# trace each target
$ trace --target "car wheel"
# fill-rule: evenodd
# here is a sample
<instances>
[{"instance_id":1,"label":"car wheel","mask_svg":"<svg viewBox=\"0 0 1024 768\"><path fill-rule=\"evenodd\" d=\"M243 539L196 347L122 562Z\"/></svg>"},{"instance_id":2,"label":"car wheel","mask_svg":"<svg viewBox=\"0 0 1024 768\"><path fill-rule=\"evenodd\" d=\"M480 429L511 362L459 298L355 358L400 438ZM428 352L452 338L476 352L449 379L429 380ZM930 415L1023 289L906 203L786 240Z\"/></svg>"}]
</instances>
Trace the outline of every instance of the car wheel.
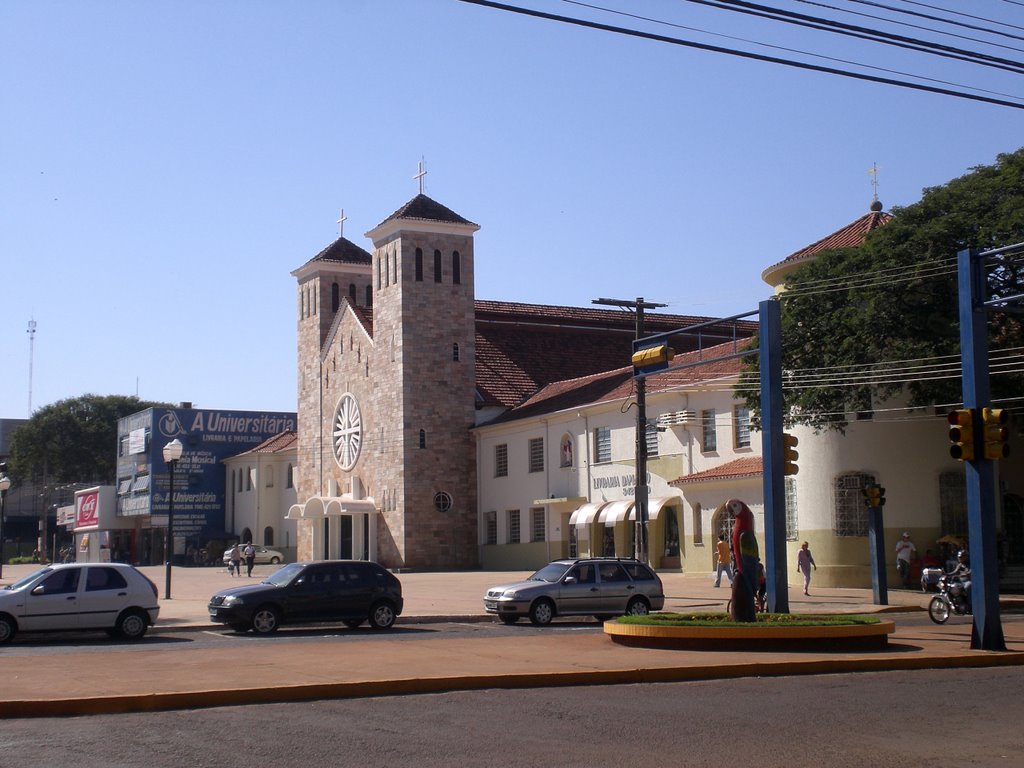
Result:
<instances>
[{"instance_id":1,"label":"car wheel","mask_svg":"<svg viewBox=\"0 0 1024 768\"><path fill-rule=\"evenodd\" d=\"M258 634L270 634L276 632L280 625L281 620L279 611L275 607L268 605L258 607L254 612L251 621L251 629Z\"/></svg>"},{"instance_id":2,"label":"car wheel","mask_svg":"<svg viewBox=\"0 0 1024 768\"><path fill-rule=\"evenodd\" d=\"M531 622L535 625L542 626L549 624L555 616L555 605L548 599L543 598L534 602L531 607L529 616Z\"/></svg>"},{"instance_id":3,"label":"car wheel","mask_svg":"<svg viewBox=\"0 0 1024 768\"><path fill-rule=\"evenodd\" d=\"M138 609L127 609L118 617L115 628L118 635L122 638L128 640L139 640L145 635L148 628L148 621L146 615Z\"/></svg>"},{"instance_id":4,"label":"car wheel","mask_svg":"<svg viewBox=\"0 0 1024 768\"><path fill-rule=\"evenodd\" d=\"M270 560L270 564L275 565L280 563L281 562L280 558L276 557L272 557Z\"/></svg>"},{"instance_id":5,"label":"car wheel","mask_svg":"<svg viewBox=\"0 0 1024 768\"><path fill-rule=\"evenodd\" d=\"M628 615L646 615L650 613L650 607L648 602L643 597L634 597L628 603L625 614Z\"/></svg>"},{"instance_id":6,"label":"car wheel","mask_svg":"<svg viewBox=\"0 0 1024 768\"><path fill-rule=\"evenodd\" d=\"M518 622L519 616L514 614L504 614L500 615L500 619L504 624L509 625L513 625Z\"/></svg>"},{"instance_id":7,"label":"car wheel","mask_svg":"<svg viewBox=\"0 0 1024 768\"><path fill-rule=\"evenodd\" d=\"M350 619L343 622L347 627L351 629L355 629L362 625L363 620L357 619Z\"/></svg>"},{"instance_id":8,"label":"car wheel","mask_svg":"<svg viewBox=\"0 0 1024 768\"><path fill-rule=\"evenodd\" d=\"M369 621L371 628L378 630L389 629L395 624L396 616L394 607L389 601L380 601L372 606L369 616Z\"/></svg>"},{"instance_id":9,"label":"car wheel","mask_svg":"<svg viewBox=\"0 0 1024 768\"><path fill-rule=\"evenodd\" d=\"M4 614L0 614L0 645L8 643L14 638L17 628L16 624L13 618Z\"/></svg>"}]
</instances>

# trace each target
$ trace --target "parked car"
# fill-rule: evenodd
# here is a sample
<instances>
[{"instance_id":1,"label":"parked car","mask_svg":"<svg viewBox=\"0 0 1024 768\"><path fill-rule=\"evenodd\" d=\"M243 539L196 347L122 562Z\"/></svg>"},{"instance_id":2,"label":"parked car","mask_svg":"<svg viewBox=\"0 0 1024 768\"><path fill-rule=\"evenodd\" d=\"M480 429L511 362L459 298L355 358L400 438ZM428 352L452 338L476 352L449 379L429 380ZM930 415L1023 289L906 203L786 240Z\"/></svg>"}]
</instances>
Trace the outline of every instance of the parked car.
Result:
<instances>
[{"instance_id":1,"label":"parked car","mask_svg":"<svg viewBox=\"0 0 1024 768\"><path fill-rule=\"evenodd\" d=\"M555 616L593 615L600 620L626 614L646 614L653 610L662 610L664 603L663 585L656 573L639 560L620 558L560 559L550 563L524 581L489 588L484 597L485 611L497 615L505 624L512 624L522 617L528 617L534 625L547 625Z\"/></svg>"},{"instance_id":2,"label":"parked car","mask_svg":"<svg viewBox=\"0 0 1024 768\"><path fill-rule=\"evenodd\" d=\"M120 563L67 563L44 567L0 590L0 644L9 643L18 632L85 630L106 630L109 634L131 640L141 639L159 615L157 586L133 566Z\"/></svg>"},{"instance_id":3,"label":"parked car","mask_svg":"<svg viewBox=\"0 0 1024 768\"><path fill-rule=\"evenodd\" d=\"M372 562L347 560L294 563L284 566L259 583L222 590L213 595L208 606L210 619L241 632L251 629L258 634L270 634L285 624L339 621L353 629L368 621L373 629L390 629L403 609L402 587L399 580L380 565Z\"/></svg>"},{"instance_id":4,"label":"parked car","mask_svg":"<svg viewBox=\"0 0 1024 768\"><path fill-rule=\"evenodd\" d=\"M255 552L255 564L278 564L284 562L284 555L279 551L262 546L254 546ZM230 554L233 549L229 548L224 551L223 558L223 562L226 566L230 560ZM245 544L240 544L239 549L242 554L241 560L244 564L244 554Z\"/></svg>"}]
</instances>

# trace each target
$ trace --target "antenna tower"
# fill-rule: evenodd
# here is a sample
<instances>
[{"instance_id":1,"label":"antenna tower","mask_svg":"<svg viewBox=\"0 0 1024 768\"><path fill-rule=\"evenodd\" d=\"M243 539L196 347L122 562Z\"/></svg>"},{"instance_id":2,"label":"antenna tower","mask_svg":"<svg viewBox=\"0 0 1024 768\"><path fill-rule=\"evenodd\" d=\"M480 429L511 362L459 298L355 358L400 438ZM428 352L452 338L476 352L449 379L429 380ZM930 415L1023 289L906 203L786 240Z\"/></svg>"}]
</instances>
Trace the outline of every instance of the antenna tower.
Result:
<instances>
[{"instance_id":1,"label":"antenna tower","mask_svg":"<svg viewBox=\"0 0 1024 768\"><path fill-rule=\"evenodd\" d=\"M28 322L27 332L29 336L29 349L30 353L29 358L28 400L28 416L31 417L32 413L33 370L34 348L34 340L37 324L35 320L31 318Z\"/></svg>"}]
</instances>

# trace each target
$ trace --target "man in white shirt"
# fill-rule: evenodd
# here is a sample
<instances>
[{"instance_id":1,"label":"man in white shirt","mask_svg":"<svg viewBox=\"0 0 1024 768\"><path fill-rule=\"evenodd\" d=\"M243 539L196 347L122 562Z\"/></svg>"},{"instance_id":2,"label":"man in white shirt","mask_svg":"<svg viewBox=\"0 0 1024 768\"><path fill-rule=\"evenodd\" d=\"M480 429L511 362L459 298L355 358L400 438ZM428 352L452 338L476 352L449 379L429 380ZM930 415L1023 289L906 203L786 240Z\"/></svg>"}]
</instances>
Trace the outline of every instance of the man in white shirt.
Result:
<instances>
[{"instance_id":1,"label":"man in white shirt","mask_svg":"<svg viewBox=\"0 0 1024 768\"><path fill-rule=\"evenodd\" d=\"M909 589L910 585L910 566L912 558L917 549L910 539L909 532L904 532L900 540L896 546L896 566L902 582L903 589Z\"/></svg>"}]
</instances>

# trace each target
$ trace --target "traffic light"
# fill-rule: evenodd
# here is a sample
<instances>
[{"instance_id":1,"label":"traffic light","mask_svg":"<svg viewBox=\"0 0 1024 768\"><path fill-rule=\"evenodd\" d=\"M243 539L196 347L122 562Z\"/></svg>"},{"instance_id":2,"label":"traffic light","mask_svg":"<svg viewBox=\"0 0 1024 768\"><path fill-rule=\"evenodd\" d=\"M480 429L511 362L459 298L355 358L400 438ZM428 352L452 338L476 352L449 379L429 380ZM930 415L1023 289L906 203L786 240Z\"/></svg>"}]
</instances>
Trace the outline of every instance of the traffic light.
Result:
<instances>
[{"instance_id":1,"label":"traffic light","mask_svg":"<svg viewBox=\"0 0 1024 768\"><path fill-rule=\"evenodd\" d=\"M1007 458L1009 454L1009 448L1008 444L1009 432L1007 425L1010 417L1005 409L985 407L982 411L984 450L984 458L995 460Z\"/></svg>"},{"instance_id":2,"label":"traffic light","mask_svg":"<svg viewBox=\"0 0 1024 768\"><path fill-rule=\"evenodd\" d=\"M790 476L798 474L799 468L796 463L800 455L796 449L799 442L798 438L793 435L787 433L783 433L783 456L784 462L783 467L784 475Z\"/></svg>"},{"instance_id":3,"label":"traffic light","mask_svg":"<svg viewBox=\"0 0 1024 768\"><path fill-rule=\"evenodd\" d=\"M885 506L885 488L876 483L868 483L861 489L865 497L865 505L870 508L875 508Z\"/></svg>"},{"instance_id":4,"label":"traffic light","mask_svg":"<svg viewBox=\"0 0 1024 768\"><path fill-rule=\"evenodd\" d=\"M973 461L975 457L975 451L973 425L973 409L964 409L952 410L946 418L949 424L950 454L953 458L962 461Z\"/></svg>"},{"instance_id":5,"label":"traffic light","mask_svg":"<svg viewBox=\"0 0 1024 768\"><path fill-rule=\"evenodd\" d=\"M634 373L647 373L667 368L668 364L674 357L674 350L665 343L650 346L635 348L632 357L632 363L634 367Z\"/></svg>"}]
</instances>

